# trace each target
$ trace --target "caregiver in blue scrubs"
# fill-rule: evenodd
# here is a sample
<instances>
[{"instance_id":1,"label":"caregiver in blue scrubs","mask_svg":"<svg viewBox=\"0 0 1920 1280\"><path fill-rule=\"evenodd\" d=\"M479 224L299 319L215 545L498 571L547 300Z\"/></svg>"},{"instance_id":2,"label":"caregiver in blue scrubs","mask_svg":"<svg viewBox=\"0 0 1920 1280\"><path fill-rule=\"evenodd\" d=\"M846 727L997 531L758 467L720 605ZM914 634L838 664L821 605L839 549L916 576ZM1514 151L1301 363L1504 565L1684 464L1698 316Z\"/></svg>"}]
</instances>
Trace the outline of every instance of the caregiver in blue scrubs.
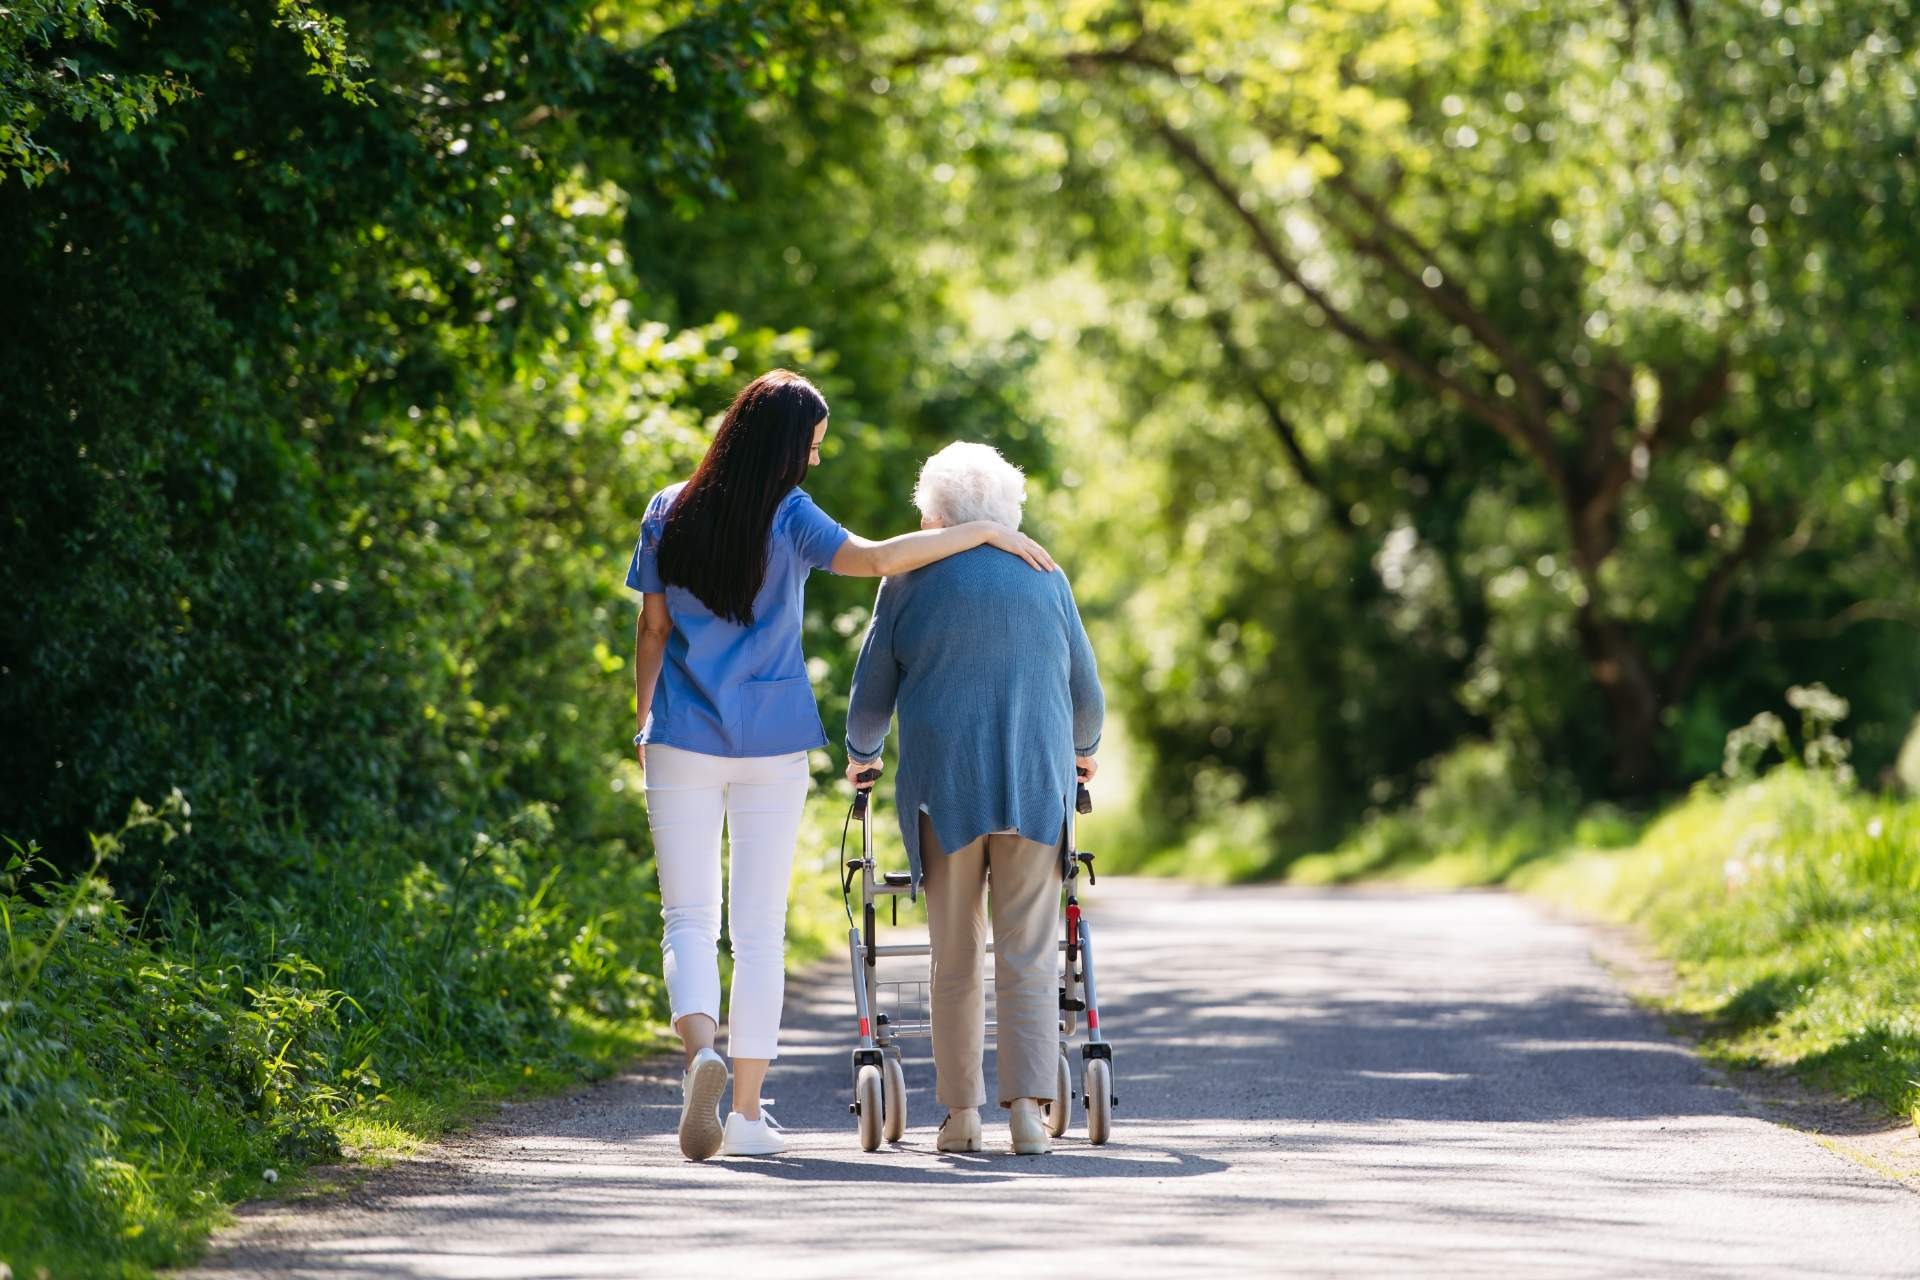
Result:
<instances>
[{"instance_id":1,"label":"caregiver in blue scrubs","mask_svg":"<svg viewBox=\"0 0 1920 1280\"><path fill-rule=\"evenodd\" d=\"M800 648L804 584L813 569L869 578L898 575L989 542L1047 573L1055 566L1041 546L1017 531L986 520L871 542L835 523L801 488L828 428L828 405L814 385L795 373L777 369L752 381L734 399L694 476L659 492L648 505L626 582L644 597L636 632L636 747L642 767L664 918L663 957L672 1018L687 1053L678 1141L686 1157L775 1154L785 1144L762 1107L759 1090L776 1051L784 988L784 935L790 870L810 775L806 753L827 743ZM728 1045L735 1075L732 1108L723 1125L717 1113L729 1070L713 1047L721 1002L716 950L722 910L720 843L723 823L729 839L728 925L734 959Z\"/></svg>"}]
</instances>

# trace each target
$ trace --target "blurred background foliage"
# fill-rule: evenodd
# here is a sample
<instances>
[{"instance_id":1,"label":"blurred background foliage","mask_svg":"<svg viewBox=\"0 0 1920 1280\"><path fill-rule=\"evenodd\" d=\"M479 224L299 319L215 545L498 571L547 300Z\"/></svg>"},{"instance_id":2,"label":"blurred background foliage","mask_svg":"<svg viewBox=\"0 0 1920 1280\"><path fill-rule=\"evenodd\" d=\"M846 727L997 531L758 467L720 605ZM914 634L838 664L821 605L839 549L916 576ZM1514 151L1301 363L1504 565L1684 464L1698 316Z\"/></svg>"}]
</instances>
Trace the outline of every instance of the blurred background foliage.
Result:
<instances>
[{"instance_id":1,"label":"blurred background foliage","mask_svg":"<svg viewBox=\"0 0 1920 1280\"><path fill-rule=\"evenodd\" d=\"M1252 798L1294 849L1331 840L1364 809L1404 799L1432 761L1462 737L1495 739L1521 767L1597 794L1646 799L1715 769L1725 734L1795 681L1820 679L1851 700L1858 767L1883 782L1920 701L1915 522L1916 266L1899 210L1915 197L1915 37L1910 6L1464 5L1367 2L1296 5L996 6L993 25L930 35L918 13L872 44L870 92L894 100L892 169L922 170L949 195L946 239L971 256L985 289L1017 300L1009 326L1046 342L1040 404L1059 414L1060 514L1111 619L1103 650L1169 818Z\"/></svg>"},{"instance_id":2,"label":"blurred background foliage","mask_svg":"<svg viewBox=\"0 0 1920 1280\"><path fill-rule=\"evenodd\" d=\"M732 390L775 363L813 375L835 408L815 497L846 525L876 538L913 526L907 495L919 458L955 437L997 443L1033 477L1032 525L1073 572L1120 726L1105 806L1130 857L1263 876L1304 864L1334 879L1471 845L1475 879L1497 878L1554 843L1628 844L1648 807L1721 768L1728 734L1816 681L1846 701L1854 787L1920 786L1910 734L1920 702L1920 358L1916 23L1913 4L1367 0L917 3L440 0L431 5L34 1L0 13L0 538L0 831L42 850L8 872L10 912L47 941L9 951L7 1126L57 1137L9 1146L8 1180L65 1171L129 1267L169 1256L99 1147L160 1187L147 1221L186 1221L193 1188L243 1194L242 1164L279 1149L310 1151L382 1081L476 1079L515 1055L578 1068L582 1032L654 1016L652 879L629 759L631 606L616 587L647 496L689 469ZM189 1161L136 1105L53 1125L64 1089L197 1000L280 1019L312 1046L310 1084L267 1091L224 1065L239 1134ZM815 580L807 639L829 732L836 732L870 584ZM61 1038L59 1010L98 1000L118 955L150 952L193 968L115 1005L136 1029ZM140 824L96 867L94 835L177 790L194 810L164 841ZM496 935L519 928L503 984Z\"/></svg>"}]
</instances>

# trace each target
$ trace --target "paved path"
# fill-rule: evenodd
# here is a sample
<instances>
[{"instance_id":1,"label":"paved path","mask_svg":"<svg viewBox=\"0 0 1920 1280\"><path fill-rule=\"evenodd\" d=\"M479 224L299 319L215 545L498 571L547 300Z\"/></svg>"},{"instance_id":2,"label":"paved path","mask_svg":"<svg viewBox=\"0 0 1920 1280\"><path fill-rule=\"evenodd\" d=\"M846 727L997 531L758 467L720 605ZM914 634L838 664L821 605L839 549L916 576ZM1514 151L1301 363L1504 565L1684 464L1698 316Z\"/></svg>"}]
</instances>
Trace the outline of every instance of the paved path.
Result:
<instances>
[{"instance_id":1,"label":"paved path","mask_svg":"<svg viewBox=\"0 0 1920 1280\"><path fill-rule=\"evenodd\" d=\"M1101 1149L1070 1138L1049 1158L935 1155L930 1067L921 1052L908 1062L912 1127L903 1146L861 1155L847 1113L847 980L835 964L798 979L790 992L787 1045L768 1088L797 1141L786 1158L686 1163L673 1143L678 1077L660 1063L567 1097L524 1105L323 1207L250 1209L196 1277L712 1277L737 1280L859 1275L1149 1277L1263 1275L1920 1277L1920 1196L1757 1116L1636 1007L1591 959L1586 935L1510 896L1230 889L1103 881L1087 897L1098 925L1106 1019L1117 1047L1116 1141Z\"/></svg>"}]
</instances>

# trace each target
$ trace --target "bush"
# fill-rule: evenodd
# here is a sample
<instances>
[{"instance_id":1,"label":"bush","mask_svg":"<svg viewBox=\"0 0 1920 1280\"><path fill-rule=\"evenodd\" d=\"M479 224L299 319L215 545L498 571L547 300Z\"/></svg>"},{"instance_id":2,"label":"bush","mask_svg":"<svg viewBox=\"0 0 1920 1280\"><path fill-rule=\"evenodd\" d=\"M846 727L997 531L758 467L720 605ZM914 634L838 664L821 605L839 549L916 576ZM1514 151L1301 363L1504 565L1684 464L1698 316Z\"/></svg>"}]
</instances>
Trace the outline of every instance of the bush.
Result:
<instances>
[{"instance_id":1,"label":"bush","mask_svg":"<svg viewBox=\"0 0 1920 1280\"><path fill-rule=\"evenodd\" d=\"M1582 814L1575 790L1565 780L1522 763L1510 745L1484 742L1464 744L1429 764L1428 779L1405 808L1370 817L1333 851L1308 856L1282 867L1290 879L1307 883L1334 883L1383 876L1419 883L1488 884L1502 881L1525 863L1553 852L1581 832L1611 844L1625 841L1635 825L1629 812L1612 806L1597 806Z\"/></svg>"},{"instance_id":2,"label":"bush","mask_svg":"<svg viewBox=\"0 0 1920 1280\"><path fill-rule=\"evenodd\" d=\"M93 868L66 882L48 881L34 851L14 846L0 889L8 942L0 994L0 1258L24 1276L43 1264L55 1274L136 1275L183 1259L228 1202L262 1191L265 1175L339 1153L343 1135L431 1098L464 1096L464 1085L573 1076L634 1050L656 1016L657 906L650 863L616 847L558 853L545 811L530 809L495 835L480 833L449 874L405 852L405 840L310 849L312 870L290 877L271 897L231 903L208 924L182 910L140 923L102 874L127 844L156 833L169 839L185 826L186 806L178 797L156 811L141 805L122 832L97 842Z\"/></svg>"}]
</instances>

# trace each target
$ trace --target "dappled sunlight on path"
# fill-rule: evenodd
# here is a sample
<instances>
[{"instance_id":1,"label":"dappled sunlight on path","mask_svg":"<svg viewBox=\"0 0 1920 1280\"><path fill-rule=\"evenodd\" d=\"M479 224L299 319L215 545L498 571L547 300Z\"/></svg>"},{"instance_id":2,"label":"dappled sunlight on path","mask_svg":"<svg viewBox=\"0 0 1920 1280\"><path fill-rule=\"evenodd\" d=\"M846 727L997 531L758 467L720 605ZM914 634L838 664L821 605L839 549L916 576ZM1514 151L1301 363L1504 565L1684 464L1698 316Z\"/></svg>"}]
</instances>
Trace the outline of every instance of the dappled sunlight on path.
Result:
<instances>
[{"instance_id":1,"label":"dappled sunlight on path","mask_svg":"<svg viewBox=\"0 0 1920 1280\"><path fill-rule=\"evenodd\" d=\"M987 1114L988 1153L946 1157L933 1152L932 1072L922 1042L908 1060L911 1124L905 1144L862 1155L848 1114L847 983L837 962L797 979L789 996L789 1033L769 1087L795 1144L785 1157L687 1164L674 1147L678 1076L660 1062L569 1097L527 1104L318 1208L256 1208L195 1276L404 1277L826 1276L896 1266L920 1275L1432 1274L1911 1276L1920 1272L1920 1197L1759 1118L1628 1000L1590 958L1584 934L1504 895L1228 889L1104 880L1092 894L1121 1103L1112 1145L1088 1147L1080 1122L1050 1158L1005 1157L1000 1116Z\"/></svg>"}]
</instances>

